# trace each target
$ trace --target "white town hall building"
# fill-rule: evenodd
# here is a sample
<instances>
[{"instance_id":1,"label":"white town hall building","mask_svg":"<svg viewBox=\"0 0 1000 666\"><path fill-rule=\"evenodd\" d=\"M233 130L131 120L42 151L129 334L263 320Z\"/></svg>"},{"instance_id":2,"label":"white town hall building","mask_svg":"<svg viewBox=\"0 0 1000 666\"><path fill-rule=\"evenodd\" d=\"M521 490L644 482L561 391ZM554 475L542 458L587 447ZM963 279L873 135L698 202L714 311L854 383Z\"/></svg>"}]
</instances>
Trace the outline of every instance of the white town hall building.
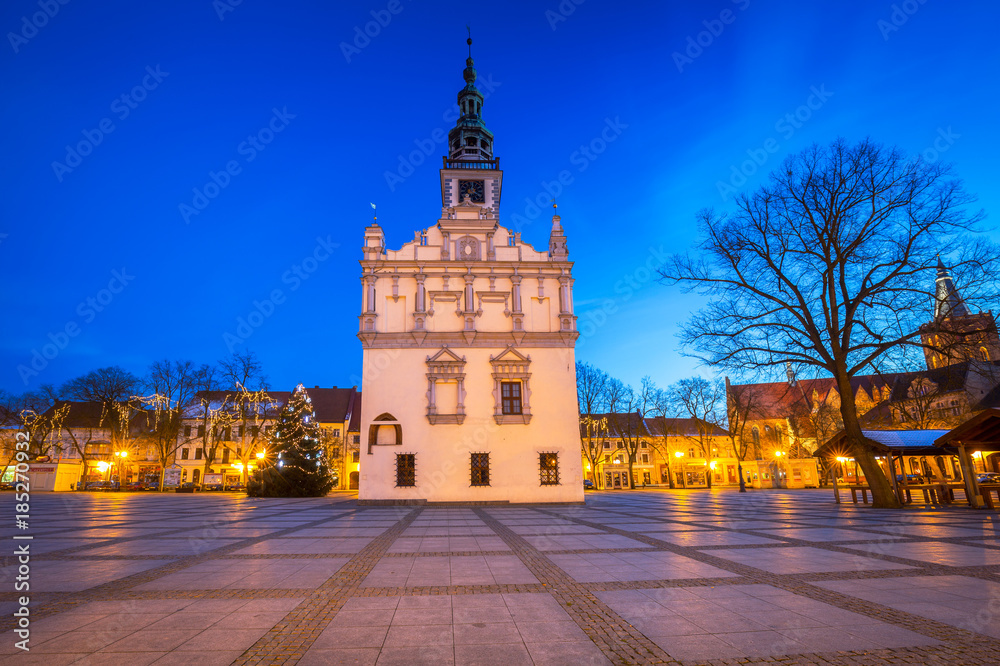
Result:
<instances>
[{"instance_id":1,"label":"white town hall building","mask_svg":"<svg viewBox=\"0 0 1000 666\"><path fill-rule=\"evenodd\" d=\"M553 218L548 250L539 252L498 223L503 173L493 155L493 136L481 119L483 97L475 85L476 73L470 53L458 99L461 115L448 137L448 153L440 173L442 212L437 225L416 232L414 239L397 250L386 249L384 232L377 222L365 229L360 326L364 365L359 500L375 502L582 502L583 492L576 389L574 344L578 336L573 309L571 264L559 216Z\"/></svg>"}]
</instances>

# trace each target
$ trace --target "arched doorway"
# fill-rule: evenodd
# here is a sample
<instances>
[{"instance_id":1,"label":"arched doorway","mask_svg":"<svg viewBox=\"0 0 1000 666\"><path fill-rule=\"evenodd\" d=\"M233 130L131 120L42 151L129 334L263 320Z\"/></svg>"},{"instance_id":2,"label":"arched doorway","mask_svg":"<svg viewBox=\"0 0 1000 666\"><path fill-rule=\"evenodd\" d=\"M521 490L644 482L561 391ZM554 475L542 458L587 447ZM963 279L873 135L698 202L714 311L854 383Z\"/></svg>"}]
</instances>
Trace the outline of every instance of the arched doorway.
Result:
<instances>
[{"instance_id":1,"label":"arched doorway","mask_svg":"<svg viewBox=\"0 0 1000 666\"><path fill-rule=\"evenodd\" d=\"M359 487L359 472L355 471L350 473L349 480L349 489L353 490L357 490Z\"/></svg>"}]
</instances>

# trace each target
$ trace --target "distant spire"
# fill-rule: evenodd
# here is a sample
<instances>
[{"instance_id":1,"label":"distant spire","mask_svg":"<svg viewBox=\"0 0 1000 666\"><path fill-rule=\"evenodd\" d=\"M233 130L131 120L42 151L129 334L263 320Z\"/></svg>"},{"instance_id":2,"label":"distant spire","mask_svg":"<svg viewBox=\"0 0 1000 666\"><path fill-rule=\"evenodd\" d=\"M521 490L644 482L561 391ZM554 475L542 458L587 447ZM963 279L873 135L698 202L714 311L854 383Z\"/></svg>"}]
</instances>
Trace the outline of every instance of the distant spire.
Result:
<instances>
[{"instance_id":1,"label":"distant spire","mask_svg":"<svg viewBox=\"0 0 1000 666\"><path fill-rule=\"evenodd\" d=\"M790 361L786 362L786 375L790 386L796 386L797 382L795 372Z\"/></svg>"},{"instance_id":2,"label":"distant spire","mask_svg":"<svg viewBox=\"0 0 1000 666\"><path fill-rule=\"evenodd\" d=\"M953 280L939 255L938 254L935 299L935 321L947 318L967 316L970 314L958 292Z\"/></svg>"}]
</instances>

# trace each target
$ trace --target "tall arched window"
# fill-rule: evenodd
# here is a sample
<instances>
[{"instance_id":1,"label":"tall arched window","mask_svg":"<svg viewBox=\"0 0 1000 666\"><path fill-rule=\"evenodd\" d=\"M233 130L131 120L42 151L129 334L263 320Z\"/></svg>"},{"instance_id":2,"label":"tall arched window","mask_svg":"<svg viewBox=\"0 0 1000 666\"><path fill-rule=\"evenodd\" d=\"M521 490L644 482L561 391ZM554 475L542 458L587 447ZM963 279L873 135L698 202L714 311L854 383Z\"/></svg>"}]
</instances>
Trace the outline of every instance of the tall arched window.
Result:
<instances>
[{"instance_id":1,"label":"tall arched window","mask_svg":"<svg viewBox=\"0 0 1000 666\"><path fill-rule=\"evenodd\" d=\"M988 350L984 347L980 347L980 351L982 358L982 360L986 361L990 361L990 358Z\"/></svg>"}]
</instances>

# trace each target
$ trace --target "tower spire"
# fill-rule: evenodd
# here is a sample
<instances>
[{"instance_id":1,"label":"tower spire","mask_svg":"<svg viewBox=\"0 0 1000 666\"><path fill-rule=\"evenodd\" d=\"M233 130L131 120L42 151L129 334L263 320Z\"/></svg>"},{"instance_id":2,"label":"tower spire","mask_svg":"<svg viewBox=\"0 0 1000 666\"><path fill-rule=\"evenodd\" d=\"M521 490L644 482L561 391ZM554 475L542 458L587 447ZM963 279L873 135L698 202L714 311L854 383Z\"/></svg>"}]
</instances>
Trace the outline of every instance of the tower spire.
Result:
<instances>
[{"instance_id":1,"label":"tower spire","mask_svg":"<svg viewBox=\"0 0 1000 666\"><path fill-rule=\"evenodd\" d=\"M467 44L469 53L463 75L466 85L458 94L458 102L460 114L455 126L449 133L448 160L475 161L493 160L493 135L486 127L482 119L482 109L484 97L475 85L477 74L471 52L471 28L467 26L468 33Z\"/></svg>"},{"instance_id":2,"label":"tower spire","mask_svg":"<svg viewBox=\"0 0 1000 666\"><path fill-rule=\"evenodd\" d=\"M968 316L969 312L960 296L952 278L939 255L938 254L935 296L935 320L939 320L959 316Z\"/></svg>"}]
</instances>

